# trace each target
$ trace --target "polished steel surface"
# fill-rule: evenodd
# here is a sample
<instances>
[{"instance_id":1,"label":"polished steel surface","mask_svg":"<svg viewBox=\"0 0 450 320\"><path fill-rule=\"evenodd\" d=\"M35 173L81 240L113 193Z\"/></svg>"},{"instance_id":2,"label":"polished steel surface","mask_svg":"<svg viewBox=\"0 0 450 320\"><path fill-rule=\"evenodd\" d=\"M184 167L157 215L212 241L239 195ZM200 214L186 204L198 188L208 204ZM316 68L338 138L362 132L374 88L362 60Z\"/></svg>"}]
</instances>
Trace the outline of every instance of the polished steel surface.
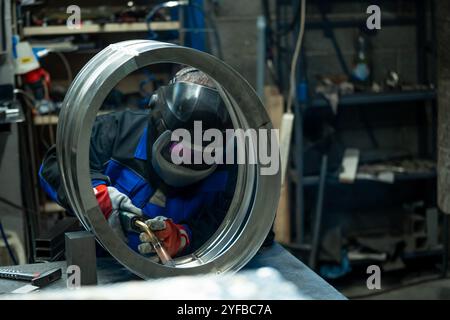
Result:
<instances>
[{"instance_id":1,"label":"polished steel surface","mask_svg":"<svg viewBox=\"0 0 450 320\"><path fill-rule=\"evenodd\" d=\"M263 242L273 223L278 202L280 189L280 173L273 175L260 175L260 164L239 165L238 178L235 194L225 219L215 234L198 250L190 255L175 259L176 268L168 267L158 263L158 258L150 259L140 255L129 248L111 229L101 213L92 190L89 163L89 144L92 126L102 103L110 91L127 75L140 68L159 63L172 63L192 66L201 70L213 78L219 86L222 97L225 101L235 128L271 129L272 125L262 103L250 85L230 66L211 55L189 48L148 40L133 40L110 45L95 56L87 63L74 80L65 98L59 119L57 134L57 155L63 183L70 205L84 226L95 234L98 241L121 263L134 273L144 278L167 276L200 274L209 272L220 273L239 270L253 257ZM252 148L256 152L256 143L250 143L247 148Z\"/></svg>"}]
</instances>

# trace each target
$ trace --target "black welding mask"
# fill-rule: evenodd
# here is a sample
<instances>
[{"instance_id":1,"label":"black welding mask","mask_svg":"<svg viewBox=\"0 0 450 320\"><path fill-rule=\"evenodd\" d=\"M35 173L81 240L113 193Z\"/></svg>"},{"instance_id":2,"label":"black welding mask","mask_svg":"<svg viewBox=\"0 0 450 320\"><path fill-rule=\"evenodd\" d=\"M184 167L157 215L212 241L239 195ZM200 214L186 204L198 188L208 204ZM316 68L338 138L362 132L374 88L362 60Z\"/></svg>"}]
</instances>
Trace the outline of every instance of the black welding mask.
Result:
<instances>
[{"instance_id":1,"label":"black welding mask","mask_svg":"<svg viewBox=\"0 0 450 320\"><path fill-rule=\"evenodd\" d=\"M205 147L203 142L196 146L194 139L194 122L201 121L201 131L214 128L223 132L230 127L230 120L228 112L218 91L209 87L186 82L177 82L159 88L153 95L150 101L151 112L150 117L152 132L150 136L151 150L151 164L154 170L167 185L175 187L184 187L200 181L210 175L216 168L218 164L207 164L203 162L195 165L193 160L195 152L203 154ZM190 134L192 142L188 145L172 141L172 132L177 129L186 129ZM181 152L189 152L190 163L175 164L172 160L171 153L174 149L182 147Z\"/></svg>"}]
</instances>

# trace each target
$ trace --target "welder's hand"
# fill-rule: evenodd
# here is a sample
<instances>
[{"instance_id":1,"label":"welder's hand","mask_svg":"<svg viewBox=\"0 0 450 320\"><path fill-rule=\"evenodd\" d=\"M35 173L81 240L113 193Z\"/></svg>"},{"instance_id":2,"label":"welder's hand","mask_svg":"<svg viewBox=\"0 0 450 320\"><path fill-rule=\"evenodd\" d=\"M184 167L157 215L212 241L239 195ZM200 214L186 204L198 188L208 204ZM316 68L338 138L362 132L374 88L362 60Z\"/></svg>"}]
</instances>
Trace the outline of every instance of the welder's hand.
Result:
<instances>
[{"instance_id":1,"label":"welder's hand","mask_svg":"<svg viewBox=\"0 0 450 320\"><path fill-rule=\"evenodd\" d=\"M142 211L134 205L128 196L122 193L113 187L109 187L105 185L100 185L94 188L94 192L98 203L102 212L107 220L109 224L114 231L125 240L125 233L122 227L120 219L121 212L126 212L134 214L138 216L142 216Z\"/></svg>"},{"instance_id":2,"label":"welder's hand","mask_svg":"<svg viewBox=\"0 0 450 320\"><path fill-rule=\"evenodd\" d=\"M150 229L154 232L156 236L161 242L163 246L171 257L175 256L184 250L189 244L189 238L188 234L182 225L176 224L170 219L165 217L159 216L155 218L144 221ZM141 232L140 237L140 241L142 242L138 247L139 252L142 254L146 254L154 252L152 245L149 242L150 240L147 234Z\"/></svg>"}]
</instances>

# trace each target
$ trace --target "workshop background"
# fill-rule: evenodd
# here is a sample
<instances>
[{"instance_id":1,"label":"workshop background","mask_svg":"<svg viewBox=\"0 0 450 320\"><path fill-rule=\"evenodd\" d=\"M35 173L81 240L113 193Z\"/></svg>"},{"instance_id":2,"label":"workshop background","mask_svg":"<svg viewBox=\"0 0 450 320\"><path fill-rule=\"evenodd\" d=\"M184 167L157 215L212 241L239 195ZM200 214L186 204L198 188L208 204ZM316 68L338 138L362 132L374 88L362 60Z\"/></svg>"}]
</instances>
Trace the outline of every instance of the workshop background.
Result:
<instances>
[{"instance_id":1,"label":"workshop background","mask_svg":"<svg viewBox=\"0 0 450 320\"><path fill-rule=\"evenodd\" d=\"M450 6L447 1L350 1L307 0L304 36L297 63L292 108L295 117L287 170L274 229L278 241L348 297L377 298L450 298L450 282L445 280L448 261L448 188L447 139L449 91L450 60L448 56ZM15 63L4 59L0 62L1 104L18 106L18 114L10 118L0 106L0 215L2 230L17 261L13 260L4 240L0 240L0 265L63 259L63 245L58 237L66 231L79 228L78 222L45 195L38 182L38 168L47 148L55 142L59 108L70 83L85 63L103 48L114 42L130 39L151 39L178 43L214 54L232 66L248 80L263 100L275 126L280 127L288 108L292 59L301 27L300 0L233 1L229 0L191 0L192 6L165 7L162 1L123 1L77 0L11 1L12 13L8 24L5 0L1 0L3 25L2 41L11 34ZM161 65L152 74L147 70L132 75L108 95L103 111L145 107L153 90L169 79L173 67ZM378 265L383 271L383 291L368 292L366 282L368 265ZM81 9L82 29L66 28L67 8L75 2ZM369 29L367 21L374 11L367 12L369 5L377 5L381 11L381 29ZM16 61L30 50L34 50L36 63L30 71ZM145 23L151 12L152 25ZM438 206L438 171L440 201ZM438 136L438 121L442 130Z\"/></svg>"}]
</instances>

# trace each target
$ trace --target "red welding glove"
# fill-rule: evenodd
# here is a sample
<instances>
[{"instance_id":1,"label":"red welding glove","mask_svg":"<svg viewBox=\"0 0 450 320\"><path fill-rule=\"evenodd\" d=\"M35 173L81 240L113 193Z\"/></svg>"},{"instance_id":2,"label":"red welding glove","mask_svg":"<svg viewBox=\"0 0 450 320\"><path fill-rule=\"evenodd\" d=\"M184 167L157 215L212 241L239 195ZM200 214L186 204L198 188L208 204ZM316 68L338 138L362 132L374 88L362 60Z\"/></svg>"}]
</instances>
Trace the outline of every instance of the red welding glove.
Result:
<instances>
[{"instance_id":1,"label":"red welding glove","mask_svg":"<svg viewBox=\"0 0 450 320\"><path fill-rule=\"evenodd\" d=\"M107 186L105 185L99 185L93 188L93 189L99 206L102 212L106 219L108 219L112 212L112 205L108 192Z\"/></svg>"},{"instance_id":2,"label":"red welding glove","mask_svg":"<svg viewBox=\"0 0 450 320\"><path fill-rule=\"evenodd\" d=\"M182 252L190 243L188 234L183 226L175 223L170 219L165 217L160 216L144 221L155 234L162 243L163 246L167 251L170 256L173 257ZM149 241L147 234L141 232L140 237L140 241L142 242L138 247L139 252L142 254L146 254L154 252L153 248Z\"/></svg>"},{"instance_id":3,"label":"red welding glove","mask_svg":"<svg viewBox=\"0 0 450 320\"><path fill-rule=\"evenodd\" d=\"M122 193L113 187L109 187L105 185L99 185L93 189L98 203L101 210L108 222L112 229L125 241L126 239L124 230L122 229L122 225L120 221L120 216L121 212L126 212L142 216L142 211L134 205L128 196Z\"/></svg>"}]
</instances>

